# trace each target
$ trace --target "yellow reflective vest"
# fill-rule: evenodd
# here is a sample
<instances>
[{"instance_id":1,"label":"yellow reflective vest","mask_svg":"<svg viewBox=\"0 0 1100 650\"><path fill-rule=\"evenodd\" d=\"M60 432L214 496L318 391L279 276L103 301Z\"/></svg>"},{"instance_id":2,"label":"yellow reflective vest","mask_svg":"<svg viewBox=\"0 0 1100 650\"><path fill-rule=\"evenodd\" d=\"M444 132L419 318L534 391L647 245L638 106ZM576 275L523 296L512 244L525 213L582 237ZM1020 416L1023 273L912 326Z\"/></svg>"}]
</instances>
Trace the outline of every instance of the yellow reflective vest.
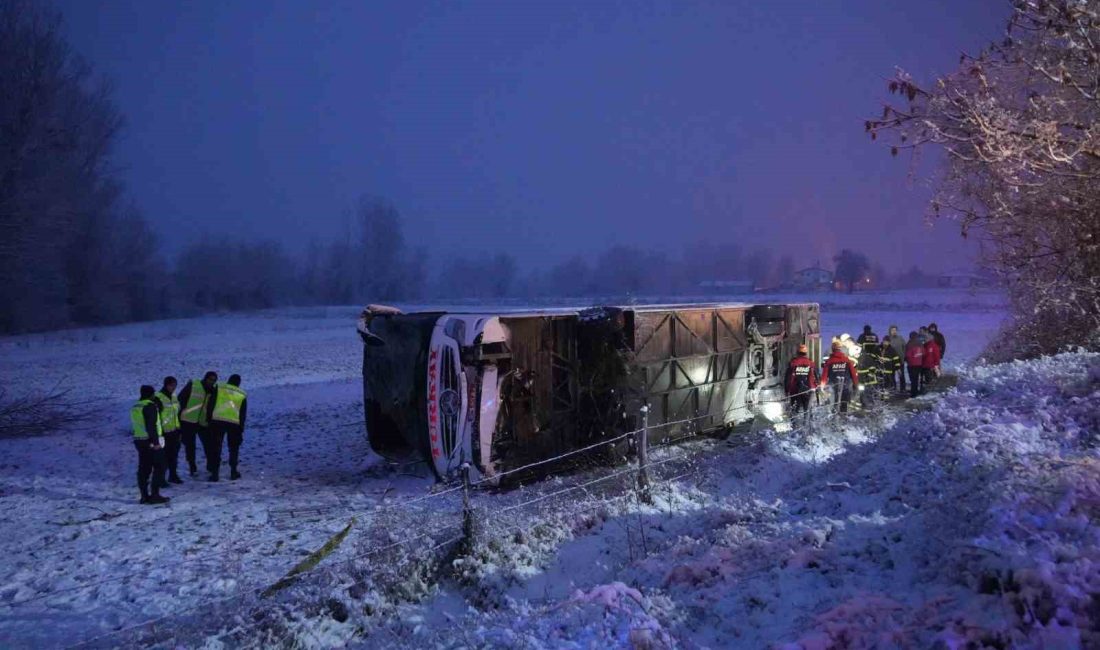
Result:
<instances>
[{"instance_id":1,"label":"yellow reflective vest","mask_svg":"<svg viewBox=\"0 0 1100 650\"><path fill-rule=\"evenodd\" d=\"M163 391L159 391L153 396L160 406L160 420L162 429L164 433L169 433L177 431L180 427L179 406L178 398L174 394L170 396L165 394Z\"/></svg>"},{"instance_id":2,"label":"yellow reflective vest","mask_svg":"<svg viewBox=\"0 0 1100 650\"><path fill-rule=\"evenodd\" d=\"M227 384L218 385L215 395L215 401L212 414L212 420L240 425L241 421L240 413L246 398L246 392L239 387Z\"/></svg>"},{"instance_id":3,"label":"yellow reflective vest","mask_svg":"<svg viewBox=\"0 0 1100 650\"><path fill-rule=\"evenodd\" d=\"M192 379L190 385L190 392L188 400L180 414L179 419L183 422L197 424L201 426L207 426L206 403L207 393L200 379Z\"/></svg>"},{"instance_id":4,"label":"yellow reflective vest","mask_svg":"<svg viewBox=\"0 0 1100 650\"><path fill-rule=\"evenodd\" d=\"M162 430L160 418L155 418L156 428L155 432L148 431L146 425L143 412L145 407L153 404L152 400L145 399L140 400L131 407L130 414L134 440L147 440L152 436L156 438L159 445L162 436Z\"/></svg>"}]
</instances>

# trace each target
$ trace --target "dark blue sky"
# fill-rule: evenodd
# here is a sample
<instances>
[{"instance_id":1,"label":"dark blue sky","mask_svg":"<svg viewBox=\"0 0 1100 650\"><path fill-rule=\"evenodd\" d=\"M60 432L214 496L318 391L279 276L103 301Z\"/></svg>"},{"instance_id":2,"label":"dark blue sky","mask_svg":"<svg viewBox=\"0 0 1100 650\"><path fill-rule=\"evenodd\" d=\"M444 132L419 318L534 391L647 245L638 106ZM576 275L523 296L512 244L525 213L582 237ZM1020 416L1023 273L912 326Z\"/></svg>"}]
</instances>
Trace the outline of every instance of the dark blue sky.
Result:
<instances>
[{"instance_id":1,"label":"dark blue sky","mask_svg":"<svg viewBox=\"0 0 1100 650\"><path fill-rule=\"evenodd\" d=\"M966 249L949 223L930 229L922 224L928 188L909 177L914 166L866 138L862 120L879 112L885 81L897 64L921 78L953 69L962 50L975 51L1000 34L1009 11L1007 0L837 0L793 2L385 2L60 0L72 45L116 85L116 98L129 123L117 154L132 195L173 249L201 233L278 238L292 245L337 234L342 216L361 192L387 196L404 213L408 238L440 255L506 248L541 264L618 243L664 248L676 255L686 241L702 238L804 253L804 261L825 260L840 246L855 246L892 267L922 262L930 268L952 267Z\"/></svg>"}]
</instances>

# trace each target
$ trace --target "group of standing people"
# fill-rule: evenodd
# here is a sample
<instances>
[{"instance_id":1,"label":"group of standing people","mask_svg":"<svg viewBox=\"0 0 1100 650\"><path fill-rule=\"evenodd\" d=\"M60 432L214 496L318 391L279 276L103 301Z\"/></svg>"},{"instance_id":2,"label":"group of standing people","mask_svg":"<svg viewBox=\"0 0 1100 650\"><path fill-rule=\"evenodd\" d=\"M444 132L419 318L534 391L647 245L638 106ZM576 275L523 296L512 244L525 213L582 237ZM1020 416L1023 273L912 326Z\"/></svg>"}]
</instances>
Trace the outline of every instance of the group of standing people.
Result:
<instances>
[{"instance_id":1,"label":"group of standing people","mask_svg":"<svg viewBox=\"0 0 1100 650\"><path fill-rule=\"evenodd\" d=\"M201 380L193 378L176 396L177 378L166 376L159 391L150 385L141 385L139 399L130 409L134 445L138 454L137 480L142 504L159 504L169 502L169 497L160 494L161 489L183 482L178 472L180 448L184 449L190 476L197 477L196 440L202 445L209 482L219 481L222 446L227 441L229 450L230 480L242 478L238 468L239 452L243 439L247 413L247 394L240 386L240 375L231 375L226 383L219 385L217 373L208 370Z\"/></svg>"},{"instance_id":2,"label":"group of standing people","mask_svg":"<svg viewBox=\"0 0 1100 650\"><path fill-rule=\"evenodd\" d=\"M916 398L941 374L941 366L946 348L946 339L934 322L910 332L908 342L899 334L897 325L891 325L886 336L880 339L870 325L865 325L862 334L853 341L847 333L833 340L829 357L823 362L820 379L815 364L809 358L806 344L800 345L796 356L788 365L785 387L789 400L792 420L799 413L808 414L811 396L819 389L829 391L834 412L846 413L853 393L858 393L861 405L866 408L873 404L878 393L893 391L905 392L908 378L909 395Z\"/></svg>"}]
</instances>

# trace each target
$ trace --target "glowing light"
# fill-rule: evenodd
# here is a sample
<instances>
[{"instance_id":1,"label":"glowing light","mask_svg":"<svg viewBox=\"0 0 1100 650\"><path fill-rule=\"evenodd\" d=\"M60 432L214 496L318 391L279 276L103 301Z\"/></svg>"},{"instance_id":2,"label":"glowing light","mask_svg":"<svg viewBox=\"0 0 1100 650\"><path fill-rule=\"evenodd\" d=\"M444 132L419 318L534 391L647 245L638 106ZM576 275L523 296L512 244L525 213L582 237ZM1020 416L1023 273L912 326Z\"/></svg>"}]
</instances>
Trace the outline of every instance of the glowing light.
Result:
<instances>
[{"instance_id":1,"label":"glowing light","mask_svg":"<svg viewBox=\"0 0 1100 650\"><path fill-rule=\"evenodd\" d=\"M783 419L784 411L782 403L773 401L764 403L760 408L762 416L772 422L777 422Z\"/></svg>"}]
</instances>

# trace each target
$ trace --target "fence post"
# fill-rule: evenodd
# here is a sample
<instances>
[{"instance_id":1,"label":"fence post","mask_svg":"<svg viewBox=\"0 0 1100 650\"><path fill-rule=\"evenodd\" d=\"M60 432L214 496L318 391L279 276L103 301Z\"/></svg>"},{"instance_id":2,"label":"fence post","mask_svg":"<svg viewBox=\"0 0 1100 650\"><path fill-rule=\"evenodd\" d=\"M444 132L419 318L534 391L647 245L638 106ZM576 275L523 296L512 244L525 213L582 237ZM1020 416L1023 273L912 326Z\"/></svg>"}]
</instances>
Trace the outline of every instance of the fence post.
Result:
<instances>
[{"instance_id":1,"label":"fence post","mask_svg":"<svg viewBox=\"0 0 1100 650\"><path fill-rule=\"evenodd\" d=\"M473 514L473 510L470 505L470 490L469 463L464 463L461 467L461 472L463 484L463 554L467 554L473 550L474 546L476 533Z\"/></svg>"},{"instance_id":2,"label":"fence post","mask_svg":"<svg viewBox=\"0 0 1100 650\"><path fill-rule=\"evenodd\" d=\"M648 417L649 409L648 405L644 405L641 409L643 420L643 424L640 434L635 434L637 444L638 462L638 487L639 497L642 502L648 504L652 504L652 497L650 489L650 485L648 469Z\"/></svg>"}]
</instances>

